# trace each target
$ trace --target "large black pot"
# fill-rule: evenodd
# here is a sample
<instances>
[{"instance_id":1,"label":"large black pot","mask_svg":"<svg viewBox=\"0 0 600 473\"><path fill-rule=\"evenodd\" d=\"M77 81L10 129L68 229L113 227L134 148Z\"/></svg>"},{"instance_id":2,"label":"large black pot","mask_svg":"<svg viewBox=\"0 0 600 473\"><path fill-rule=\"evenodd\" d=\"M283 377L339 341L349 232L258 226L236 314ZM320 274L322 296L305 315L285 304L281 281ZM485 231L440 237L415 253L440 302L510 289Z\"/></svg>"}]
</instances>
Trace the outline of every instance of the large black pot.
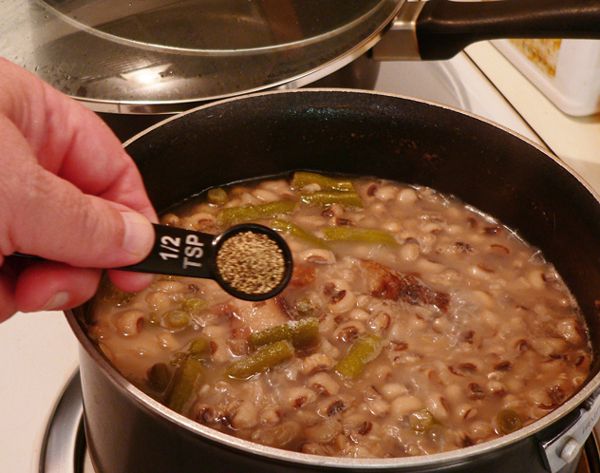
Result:
<instances>
[{"instance_id":1,"label":"large black pot","mask_svg":"<svg viewBox=\"0 0 600 473\"><path fill-rule=\"evenodd\" d=\"M554 157L504 130L463 113L402 98L362 92L309 90L261 94L212 104L167 121L134 138L126 148L138 163L155 206L160 211L207 187L246 178L276 174L300 168L376 176L428 186L455 195L506 223L532 244L538 246L555 265L578 300L587 321L595 350L600 346L600 264L600 205L596 195ZM205 473L326 471L513 472L574 471L578 448L597 419L600 407L593 394L600 383L600 361L596 355L590 377L580 392L554 412L522 430L493 441L444 454L400 459L346 459L322 457L279 450L240 440L195 423L163 407L130 384L114 370L86 336L79 321L86 308L79 308L67 316L81 343L81 369L87 438L92 458L99 473Z\"/></svg>"}]
</instances>

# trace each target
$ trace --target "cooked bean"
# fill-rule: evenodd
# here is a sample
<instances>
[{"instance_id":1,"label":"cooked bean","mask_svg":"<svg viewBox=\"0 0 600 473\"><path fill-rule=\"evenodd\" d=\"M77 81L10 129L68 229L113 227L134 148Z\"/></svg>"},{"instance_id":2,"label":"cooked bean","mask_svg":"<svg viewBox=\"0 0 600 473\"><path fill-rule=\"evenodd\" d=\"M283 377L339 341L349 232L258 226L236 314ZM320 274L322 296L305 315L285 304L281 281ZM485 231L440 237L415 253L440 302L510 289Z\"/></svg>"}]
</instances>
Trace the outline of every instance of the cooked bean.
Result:
<instances>
[{"instance_id":1,"label":"cooked bean","mask_svg":"<svg viewBox=\"0 0 600 473\"><path fill-rule=\"evenodd\" d=\"M140 310L133 310L126 310L117 315L115 325L118 331L122 336L129 337L137 335L142 331L144 324L144 312Z\"/></svg>"},{"instance_id":2,"label":"cooked bean","mask_svg":"<svg viewBox=\"0 0 600 473\"><path fill-rule=\"evenodd\" d=\"M308 379L307 384L310 388L314 390L318 393L328 396L338 394L340 387L338 383L328 374L323 372L319 372Z\"/></svg>"},{"instance_id":3,"label":"cooked bean","mask_svg":"<svg viewBox=\"0 0 600 473\"><path fill-rule=\"evenodd\" d=\"M401 417L409 414L423 408L424 406L423 402L418 398L414 396L408 395L402 395L393 400L391 404L391 412L393 416L397 417Z\"/></svg>"}]
</instances>

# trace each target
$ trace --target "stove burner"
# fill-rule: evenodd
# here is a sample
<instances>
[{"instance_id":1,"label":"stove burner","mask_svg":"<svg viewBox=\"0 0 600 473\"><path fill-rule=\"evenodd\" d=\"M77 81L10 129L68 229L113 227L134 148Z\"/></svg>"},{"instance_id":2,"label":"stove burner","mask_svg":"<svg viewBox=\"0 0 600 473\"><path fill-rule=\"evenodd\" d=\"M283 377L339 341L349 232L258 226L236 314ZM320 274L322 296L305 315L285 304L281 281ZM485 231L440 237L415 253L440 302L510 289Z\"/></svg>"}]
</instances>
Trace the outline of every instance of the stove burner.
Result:
<instances>
[{"instance_id":1,"label":"stove burner","mask_svg":"<svg viewBox=\"0 0 600 473\"><path fill-rule=\"evenodd\" d=\"M83 409L79 371L72 376L67 384L51 418L46 431L40 459L40 473L99 473L94 468L87 450L83 422ZM595 430L585 444L583 455L574 473L600 473L600 439Z\"/></svg>"}]
</instances>

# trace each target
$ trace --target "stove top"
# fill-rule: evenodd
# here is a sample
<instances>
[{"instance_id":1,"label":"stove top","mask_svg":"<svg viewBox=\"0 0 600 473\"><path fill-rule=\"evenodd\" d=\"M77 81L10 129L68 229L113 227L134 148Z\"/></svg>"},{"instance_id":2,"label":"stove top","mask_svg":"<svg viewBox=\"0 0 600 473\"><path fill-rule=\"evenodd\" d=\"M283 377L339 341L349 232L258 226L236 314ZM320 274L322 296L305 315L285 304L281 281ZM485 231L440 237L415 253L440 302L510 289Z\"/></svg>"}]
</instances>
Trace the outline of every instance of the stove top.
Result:
<instances>
[{"instance_id":1,"label":"stove top","mask_svg":"<svg viewBox=\"0 0 600 473\"><path fill-rule=\"evenodd\" d=\"M0 417L2 424L0 431L0 471L15 473L49 473L94 472L85 454L85 446L81 418L81 402L77 382L77 342L60 312L41 312L33 314L18 314L0 326L0 397L3 401L0 405ZM376 90L411 96L465 110L515 131L528 139L540 143L536 135L465 54L460 54L451 60L443 62L417 63L394 62L382 64Z\"/></svg>"}]
</instances>

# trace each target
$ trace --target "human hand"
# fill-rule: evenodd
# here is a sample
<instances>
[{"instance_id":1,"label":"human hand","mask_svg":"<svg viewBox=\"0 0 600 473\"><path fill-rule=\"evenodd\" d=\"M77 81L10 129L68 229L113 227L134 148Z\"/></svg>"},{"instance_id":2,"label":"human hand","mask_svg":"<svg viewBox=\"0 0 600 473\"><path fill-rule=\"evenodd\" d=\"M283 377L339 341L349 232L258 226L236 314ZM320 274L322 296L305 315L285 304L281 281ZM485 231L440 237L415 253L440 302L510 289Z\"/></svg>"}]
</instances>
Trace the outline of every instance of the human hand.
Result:
<instances>
[{"instance_id":1,"label":"human hand","mask_svg":"<svg viewBox=\"0 0 600 473\"><path fill-rule=\"evenodd\" d=\"M17 311L55 310L76 306L90 298L97 289L101 272L98 268L110 268L136 263L149 254L154 238L150 220L156 221L156 215L148 198L136 167L112 132L95 114L7 60L0 58L0 323ZM125 291L140 290L150 282L151 276L109 270L109 275L115 284ZM15 251L35 255L50 261L32 263L22 267L6 258Z\"/></svg>"}]
</instances>

